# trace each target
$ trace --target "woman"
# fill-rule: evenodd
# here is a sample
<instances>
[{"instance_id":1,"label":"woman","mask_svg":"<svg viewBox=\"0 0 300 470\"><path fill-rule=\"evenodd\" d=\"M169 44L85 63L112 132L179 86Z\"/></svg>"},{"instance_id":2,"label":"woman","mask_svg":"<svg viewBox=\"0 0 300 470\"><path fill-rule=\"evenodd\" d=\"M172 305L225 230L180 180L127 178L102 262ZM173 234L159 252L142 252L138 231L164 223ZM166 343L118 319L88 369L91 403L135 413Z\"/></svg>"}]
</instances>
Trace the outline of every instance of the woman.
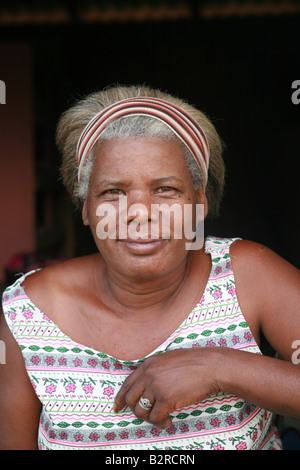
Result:
<instances>
[{"instance_id":1,"label":"woman","mask_svg":"<svg viewBox=\"0 0 300 470\"><path fill-rule=\"evenodd\" d=\"M217 212L223 188L224 172L220 140L211 122L200 112L180 99L143 87L115 87L91 95L78 103L63 115L58 126L57 141L63 156L62 173L63 179L76 204L82 208L83 223L90 227L98 250L97 254L68 261L23 276L4 292L3 303L5 321L1 320L1 338L6 342L7 364L1 367L0 407L1 411L0 447L11 449L233 449L281 449L280 439L272 424L272 412L300 418L300 369L292 361L294 340L300 339L299 296L299 271L262 245L238 239L208 238L195 249L184 229L181 236L174 236L189 223L197 239L197 207L204 207L203 216ZM261 331L283 360L263 356L258 346ZM162 226L166 209L176 206L181 216L169 211L169 233L164 235ZM191 218L185 219L185 208L192 208ZM152 212L153 207L165 208L160 212Z\"/></svg>"}]
</instances>

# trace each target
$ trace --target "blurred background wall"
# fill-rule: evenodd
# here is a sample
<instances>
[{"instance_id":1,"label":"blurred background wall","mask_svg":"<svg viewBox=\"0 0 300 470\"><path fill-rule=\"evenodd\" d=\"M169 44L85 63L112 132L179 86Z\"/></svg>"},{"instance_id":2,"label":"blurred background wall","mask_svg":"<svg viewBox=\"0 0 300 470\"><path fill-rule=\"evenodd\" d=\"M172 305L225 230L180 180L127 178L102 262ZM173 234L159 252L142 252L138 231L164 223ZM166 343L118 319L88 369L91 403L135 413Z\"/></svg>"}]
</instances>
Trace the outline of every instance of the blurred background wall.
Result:
<instances>
[{"instance_id":1,"label":"blurred background wall","mask_svg":"<svg viewBox=\"0 0 300 470\"><path fill-rule=\"evenodd\" d=\"M292 102L292 83L300 77L299 33L300 29L300 2L291 0L266 1L246 0L183 1L178 0L44 1L5 1L0 5L0 79L6 83L6 104L0 104L0 218L1 230L0 259L0 280L5 284L10 273L58 259L82 255L94 251L94 244L87 228L82 227L80 215L74 211L58 177L60 160L55 144L55 127L60 114L81 96L115 83L129 84L144 83L181 96L197 106L210 116L226 145L224 156L227 168L227 181L220 218L206 222L206 234L221 236L238 236L263 243L294 264L300 267L299 238L299 194L300 106Z\"/></svg>"},{"instance_id":2,"label":"blurred background wall","mask_svg":"<svg viewBox=\"0 0 300 470\"><path fill-rule=\"evenodd\" d=\"M0 280L4 280L4 267L10 257L21 251L33 251L35 247L35 227L34 194L35 179L34 166L34 127L33 104L34 100L33 77L32 48L27 44L0 44L0 75L6 86L6 104L2 104L0 110L0 188L1 193L0 202L0 222L1 226L0 261L1 273Z\"/></svg>"},{"instance_id":3,"label":"blurred background wall","mask_svg":"<svg viewBox=\"0 0 300 470\"><path fill-rule=\"evenodd\" d=\"M255 240L268 246L296 266L300 268L299 231L300 92L293 96L292 83L300 79L300 0L84 0L46 0L42 1L3 0L0 5L0 79L6 84L6 103L0 105L0 289L14 280L16 274L65 258L83 255L94 251L94 243L87 228L82 227L80 214L75 211L59 179L60 156L55 145L55 128L61 113L82 96L115 83L128 84L144 83L181 96L197 106L209 115L226 145L224 156L227 168L227 181L220 217L205 223L206 234L228 237L235 236ZM300 423L286 419L280 425L285 449L299 449Z\"/></svg>"}]
</instances>

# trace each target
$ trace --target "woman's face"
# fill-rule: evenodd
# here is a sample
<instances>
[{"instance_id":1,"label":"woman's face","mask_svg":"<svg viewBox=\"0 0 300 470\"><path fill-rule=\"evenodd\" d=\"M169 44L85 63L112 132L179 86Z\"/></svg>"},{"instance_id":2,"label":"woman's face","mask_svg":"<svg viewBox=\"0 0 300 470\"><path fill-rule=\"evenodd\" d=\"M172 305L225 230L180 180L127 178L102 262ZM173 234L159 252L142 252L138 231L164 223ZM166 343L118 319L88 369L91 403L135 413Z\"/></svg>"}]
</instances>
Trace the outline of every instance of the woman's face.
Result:
<instances>
[{"instance_id":1,"label":"woman's face","mask_svg":"<svg viewBox=\"0 0 300 470\"><path fill-rule=\"evenodd\" d=\"M186 238L184 224L189 223L184 216L187 206L193 209L193 222L194 224L196 203L204 205L205 197L202 191L195 192L190 173L185 164L183 148L179 141L156 138L139 138L123 138L99 143L95 148L95 158L90 180L89 193L83 208L83 220L85 225L89 225L98 248L107 265L108 269L132 278L141 279L158 278L176 269L185 262L187 254L186 243L191 240ZM195 228L191 225L190 230Z\"/></svg>"}]
</instances>

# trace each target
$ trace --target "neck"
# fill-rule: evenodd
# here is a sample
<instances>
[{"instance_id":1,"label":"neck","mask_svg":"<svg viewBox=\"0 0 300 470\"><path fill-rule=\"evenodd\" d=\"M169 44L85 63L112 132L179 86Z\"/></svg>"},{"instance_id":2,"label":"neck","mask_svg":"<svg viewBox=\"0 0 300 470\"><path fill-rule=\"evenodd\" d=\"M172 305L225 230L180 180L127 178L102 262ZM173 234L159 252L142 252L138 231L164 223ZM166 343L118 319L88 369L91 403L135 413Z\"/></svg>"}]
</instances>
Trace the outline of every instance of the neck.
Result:
<instances>
[{"instance_id":1,"label":"neck","mask_svg":"<svg viewBox=\"0 0 300 470\"><path fill-rule=\"evenodd\" d=\"M190 269L191 263L190 257L188 255L174 270L154 279L126 278L118 273L107 268L104 278L106 283L105 287L106 299L106 304L115 311L117 311L128 314L137 312L153 310L171 303L176 298L188 275Z\"/></svg>"}]
</instances>

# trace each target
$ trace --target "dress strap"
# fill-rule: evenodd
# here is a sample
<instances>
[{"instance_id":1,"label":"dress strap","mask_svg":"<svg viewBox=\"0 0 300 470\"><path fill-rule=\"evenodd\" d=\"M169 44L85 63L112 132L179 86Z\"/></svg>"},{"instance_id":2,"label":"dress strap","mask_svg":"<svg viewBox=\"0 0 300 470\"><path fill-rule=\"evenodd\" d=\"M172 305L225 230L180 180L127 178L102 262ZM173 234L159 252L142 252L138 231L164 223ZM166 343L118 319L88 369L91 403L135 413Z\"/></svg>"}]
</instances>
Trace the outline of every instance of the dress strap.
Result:
<instances>
[{"instance_id":1,"label":"dress strap","mask_svg":"<svg viewBox=\"0 0 300 470\"><path fill-rule=\"evenodd\" d=\"M221 273L232 271L232 268L230 256L230 247L234 241L242 239L240 238L225 238L211 237L207 237L205 244L205 253L210 254L212 263L212 273Z\"/></svg>"}]
</instances>

